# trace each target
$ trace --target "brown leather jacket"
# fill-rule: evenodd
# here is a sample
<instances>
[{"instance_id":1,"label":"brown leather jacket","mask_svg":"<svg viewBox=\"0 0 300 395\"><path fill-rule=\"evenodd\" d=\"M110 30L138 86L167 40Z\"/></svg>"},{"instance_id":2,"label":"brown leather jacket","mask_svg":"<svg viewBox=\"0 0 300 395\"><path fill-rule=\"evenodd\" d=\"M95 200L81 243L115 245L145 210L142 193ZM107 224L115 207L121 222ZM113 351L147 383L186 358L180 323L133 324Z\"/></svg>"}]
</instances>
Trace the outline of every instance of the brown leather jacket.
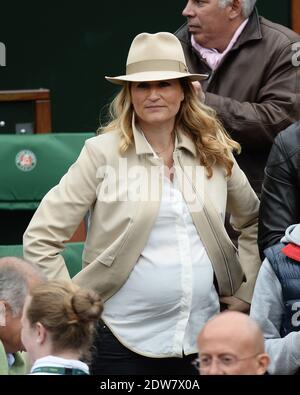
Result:
<instances>
[{"instance_id":1,"label":"brown leather jacket","mask_svg":"<svg viewBox=\"0 0 300 395\"><path fill-rule=\"evenodd\" d=\"M236 159L245 172L256 192L260 192L266 160L275 136L281 131L300 118L300 67L294 67L292 63L292 56L296 54L292 47L293 43L300 42L300 38L296 33L285 27L274 23L258 16L256 9L252 14L243 32L233 47L225 57L217 70L213 72L206 63L190 44L190 35L185 24L175 33L182 43L188 66L190 72L207 73L211 76L202 85L206 95L205 103L214 108L223 124L232 137L242 145L242 154Z\"/></svg>"}]
</instances>

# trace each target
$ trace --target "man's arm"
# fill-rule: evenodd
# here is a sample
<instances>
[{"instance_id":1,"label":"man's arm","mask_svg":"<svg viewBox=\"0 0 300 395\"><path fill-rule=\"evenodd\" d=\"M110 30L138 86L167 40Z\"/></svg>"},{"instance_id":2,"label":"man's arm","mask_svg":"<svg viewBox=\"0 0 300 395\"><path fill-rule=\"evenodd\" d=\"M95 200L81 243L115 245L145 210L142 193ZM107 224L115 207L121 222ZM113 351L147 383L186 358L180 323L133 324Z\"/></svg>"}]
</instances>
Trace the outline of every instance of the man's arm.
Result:
<instances>
[{"instance_id":1,"label":"man's arm","mask_svg":"<svg viewBox=\"0 0 300 395\"><path fill-rule=\"evenodd\" d=\"M238 252L240 262L246 277L246 282L243 282L241 286L233 296L250 304L252 298L254 286L261 263L258 251L257 242L258 212L259 214L259 201L254 191L251 187L248 180L234 159L234 165L232 169L232 173L227 182L227 205L226 212L230 214L230 222L234 229L240 233L238 240ZM221 300L226 303L226 300Z\"/></svg>"},{"instance_id":2,"label":"man's arm","mask_svg":"<svg viewBox=\"0 0 300 395\"><path fill-rule=\"evenodd\" d=\"M279 132L300 118L300 87L299 83L300 73L300 67L293 66L292 61L293 50L291 43L274 59L270 57L270 67L262 77L261 87L257 93L255 102L246 101L241 102L230 97L225 97L209 92L209 88L205 95L205 103L215 109L220 119L232 137L242 143L246 143L248 148L256 148L261 144L270 143ZM240 70L236 70L237 85L239 80L243 78Z\"/></svg>"},{"instance_id":3,"label":"man's arm","mask_svg":"<svg viewBox=\"0 0 300 395\"><path fill-rule=\"evenodd\" d=\"M69 275L62 255L61 254L64 248L65 241L70 239L76 229L86 213L96 199L96 193L97 187L102 180L98 179L97 168L95 161L95 154L89 150L89 140L85 144L77 160L69 169L57 185L48 192L42 200L23 236L23 248L24 258L31 262L36 263L49 278L64 279L68 279Z\"/></svg>"},{"instance_id":4,"label":"man's arm","mask_svg":"<svg viewBox=\"0 0 300 395\"><path fill-rule=\"evenodd\" d=\"M280 330L284 308L282 297L282 292L280 283L271 266L268 260L265 259L259 272L255 288L251 306L250 316L258 322L264 334L266 350L272 360L268 370L269 374L294 374L300 366L300 332L292 332L283 338L280 335Z\"/></svg>"}]
</instances>

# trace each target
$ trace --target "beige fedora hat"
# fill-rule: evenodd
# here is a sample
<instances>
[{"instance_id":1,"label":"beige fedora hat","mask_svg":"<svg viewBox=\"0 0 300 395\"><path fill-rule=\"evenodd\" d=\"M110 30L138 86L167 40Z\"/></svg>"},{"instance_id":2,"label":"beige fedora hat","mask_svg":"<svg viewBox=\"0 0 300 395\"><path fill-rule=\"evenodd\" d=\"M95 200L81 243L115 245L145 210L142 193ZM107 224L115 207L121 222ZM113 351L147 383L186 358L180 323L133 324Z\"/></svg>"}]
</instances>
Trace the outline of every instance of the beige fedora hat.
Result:
<instances>
[{"instance_id":1,"label":"beige fedora hat","mask_svg":"<svg viewBox=\"0 0 300 395\"><path fill-rule=\"evenodd\" d=\"M188 78L192 80L202 80L208 77L206 74L192 74L188 72L184 55L180 42L175 35L168 32L160 32L155 34L143 33L136 36L133 41L129 50L126 66L126 75L114 77L104 77L109 81L115 84L124 84L125 81L139 82L146 81L153 81L182 78Z\"/></svg>"}]
</instances>

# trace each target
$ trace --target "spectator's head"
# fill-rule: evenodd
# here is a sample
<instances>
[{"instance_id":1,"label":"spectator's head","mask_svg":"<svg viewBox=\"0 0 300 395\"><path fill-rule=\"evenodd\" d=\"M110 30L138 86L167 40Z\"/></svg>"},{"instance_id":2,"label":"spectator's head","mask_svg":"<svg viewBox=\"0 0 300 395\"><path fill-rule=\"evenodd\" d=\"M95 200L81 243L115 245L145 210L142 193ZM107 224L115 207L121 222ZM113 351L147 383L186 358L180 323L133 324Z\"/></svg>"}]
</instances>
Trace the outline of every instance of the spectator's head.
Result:
<instances>
[{"instance_id":1,"label":"spectator's head","mask_svg":"<svg viewBox=\"0 0 300 395\"><path fill-rule=\"evenodd\" d=\"M159 32L154 34L142 33L135 37L130 47L126 64L126 75L105 78L112 83L122 85L123 89L119 92L110 105L109 113L111 117L110 121L102 131L108 132L114 130L119 129L121 133L120 151L123 153L136 143L132 126L133 117L135 122L142 130L168 124L165 130L169 128L178 128L184 130L185 134L189 135L199 153L200 163L205 167L210 178L213 172L212 168L217 164L225 167L227 175L231 174L233 163L230 151L239 151L239 144L232 140L216 117L215 111L200 101L191 82L203 80L207 75L200 74L193 74L188 71L182 47L177 37L169 32Z\"/></svg>"},{"instance_id":2,"label":"spectator's head","mask_svg":"<svg viewBox=\"0 0 300 395\"><path fill-rule=\"evenodd\" d=\"M22 259L14 257L5 257L0 259L0 339L5 349L6 353L14 353L23 350L21 339L21 321L22 311L26 296L29 290L44 279L44 278L38 268Z\"/></svg>"},{"instance_id":3,"label":"spectator's head","mask_svg":"<svg viewBox=\"0 0 300 395\"><path fill-rule=\"evenodd\" d=\"M49 355L54 355L72 359L87 358L89 350L93 341L96 322L99 320L103 307L101 300L99 295L92 291L84 290L70 282L58 281L49 281L46 285L38 286L33 289L27 297L24 308L22 320L22 340L31 360L34 361L39 358Z\"/></svg>"},{"instance_id":4,"label":"spectator's head","mask_svg":"<svg viewBox=\"0 0 300 395\"><path fill-rule=\"evenodd\" d=\"M225 50L231 39L234 33L239 26L252 12L256 2L256 0L210 0L204 1L188 0L186 6L182 13L188 20L188 27L196 42L206 48L214 48L222 52Z\"/></svg>"},{"instance_id":5,"label":"spectator's head","mask_svg":"<svg viewBox=\"0 0 300 395\"><path fill-rule=\"evenodd\" d=\"M261 375L266 373L269 362L269 357L265 352L263 335L257 323L247 315L242 313L232 311L228 311L218 315L207 322L201 331L198 337L199 361L199 370L201 375Z\"/></svg>"}]
</instances>

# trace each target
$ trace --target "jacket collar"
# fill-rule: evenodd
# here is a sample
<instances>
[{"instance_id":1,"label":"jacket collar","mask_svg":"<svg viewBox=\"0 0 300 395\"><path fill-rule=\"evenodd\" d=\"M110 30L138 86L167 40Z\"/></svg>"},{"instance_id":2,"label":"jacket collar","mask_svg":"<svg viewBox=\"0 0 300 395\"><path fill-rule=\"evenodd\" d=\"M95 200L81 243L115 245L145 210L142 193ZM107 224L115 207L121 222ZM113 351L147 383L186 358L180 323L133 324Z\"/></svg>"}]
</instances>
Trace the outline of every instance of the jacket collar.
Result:
<instances>
[{"instance_id":1,"label":"jacket collar","mask_svg":"<svg viewBox=\"0 0 300 395\"><path fill-rule=\"evenodd\" d=\"M4 347L4 346L0 339L0 375L17 374L23 375L26 374L26 366L25 361L22 356L20 352L17 352L13 354L13 355L15 359L13 365L9 367L6 353Z\"/></svg>"},{"instance_id":2,"label":"jacket collar","mask_svg":"<svg viewBox=\"0 0 300 395\"><path fill-rule=\"evenodd\" d=\"M184 149L188 151L195 157L197 157L197 152L196 147L192 140L191 139L183 130L178 128L176 134L177 138L176 141L175 150L179 150Z\"/></svg>"},{"instance_id":3,"label":"jacket collar","mask_svg":"<svg viewBox=\"0 0 300 395\"><path fill-rule=\"evenodd\" d=\"M150 147L142 133L141 129L136 125L135 118L135 114L133 111L132 122L132 127L134 140L136 152L137 155L150 154L152 154L152 151Z\"/></svg>"},{"instance_id":4,"label":"jacket collar","mask_svg":"<svg viewBox=\"0 0 300 395\"><path fill-rule=\"evenodd\" d=\"M250 14L249 20L237 41L236 42L233 46L232 49L236 49L248 42L250 41L257 40L261 40L263 36L262 35L261 29L258 12L256 8L255 8L251 15Z\"/></svg>"},{"instance_id":5,"label":"jacket collar","mask_svg":"<svg viewBox=\"0 0 300 395\"><path fill-rule=\"evenodd\" d=\"M133 114L132 121L132 127L135 144L136 153L137 155L150 154L154 154L150 147L142 133L141 129L136 125L134 112ZM187 150L191 153L196 157L197 153L196 148L193 142L188 136L181 128L177 128L176 133L175 147L175 151L183 149Z\"/></svg>"}]
</instances>

